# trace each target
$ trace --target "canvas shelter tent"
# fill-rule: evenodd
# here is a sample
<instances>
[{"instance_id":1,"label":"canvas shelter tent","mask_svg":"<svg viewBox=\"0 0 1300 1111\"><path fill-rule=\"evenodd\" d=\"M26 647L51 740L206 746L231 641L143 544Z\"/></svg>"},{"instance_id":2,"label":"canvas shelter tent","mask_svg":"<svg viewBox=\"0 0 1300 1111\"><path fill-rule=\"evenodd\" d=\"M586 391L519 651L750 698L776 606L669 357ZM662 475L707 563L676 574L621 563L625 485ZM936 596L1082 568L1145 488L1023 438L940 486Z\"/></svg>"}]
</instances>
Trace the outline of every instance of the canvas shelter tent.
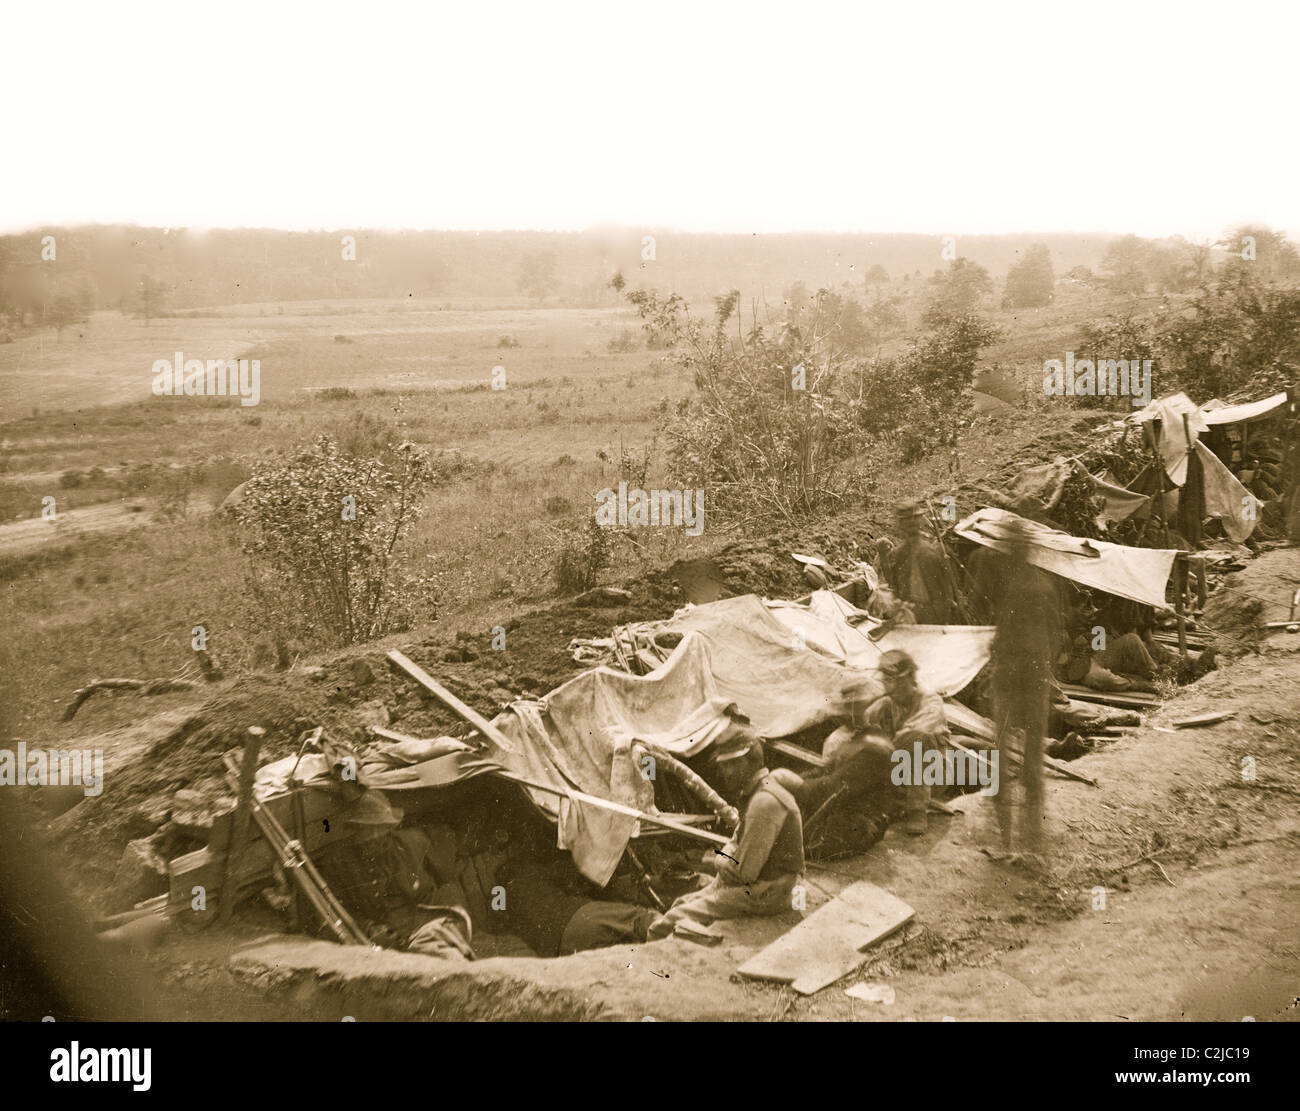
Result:
<instances>
[{"instance_id":1,"label":"canvas shelter tent","mask_svg":"<svg viewBox=\"0 0 1300 1111\"><path fill-rule=\"evenodd\" d=\"M994 631L991 627L917 626L895 629L874 643L866 633L880 623L832 592L819 590L804 604L766 601L752 594L686 608L667 621L638 625L636 636L663 660L645 676L601 665L581 673L539 700L516 700L491 721L504 743L488 738L477 750L446 737L396 750L391 773L379 768L373 784L382 788L449 785L471 775L502 773L555 787L559 794L524 787L535 805L557 825L557 846L569 850L578 869L599 886L608 882L640 825L637 817L605 810L573 796L578 791L649 814L655 813L654 783L641 775L640 755L647 745L681 759L697 755L738 727L741 715L760 736L783 737L840 714L843 687L850 678L884 693L872 669L885 650L902 647L915 657L921 683L943 694L956 693L971 681L988 660Z\"/></svg>"},{"instance_id":2,"label":"canvas shelter tent","mask_svg":"<svg viewBox=\"0 0 1300 1111\"><path fill-rule=\"evenodd\" d=\"M1190 456L1194 453L1202 468L1206 516L1220 521L1226 537L1240 544L1253 533L1259 514L1249 492L1223 462L1200 438L1209 428L1265 417L1287 401L1284 393L1249 404L1206 410L1197 406L1182 392L1152 402L1129 418L1134 424L1159 420L1158 451L1167 474L1179 488L1186 484ZM1177 501L1177 494L1171 494L1164 500L1167 512Z\"/></svg>"},{"instance_id":3,"label":"canvas shelter tent","mask_svg":"<svg viewBox=\"0 0 1300 1111\"><path fill-rule=\"evenodd\" d=\"M1215 398L1201 407L1202 418L1207 426L1214 426L1255 421L1272 415L1287 402L1287 394L1284 392L1253 402L1229 406Z\"/></svg>"},{"instance_id":4,"label":"canvas shelter tent","mask_svg":"<svg viewBox=\"0 0 1300 1111\"><path fill-rule=\"evenodd\" d=\"M1151 500L1151 496L1130 490L1118 483L1113 475L1107 469L1098 474L1091 475L1094 494L1103 500L1103 508L1096 521L1101 527L1108 523L1122 521L1147 507Z\"/></svg>"},{"instance_id":5,"label":"canvas shelter tent","mask_svg":"<svg viewBox=\"0 0 1300 1111\"><path fill-rule=\"evenodd\" d=\"M1160 607L1165 606L1165 589L1177 554L1175 550L1137 548L1073 536L1026 519L1007 511L988 507L973 513L955 526L956 532L971 542L1005 553L1013 551L1012 542L1017 533L1023 535L1028 545L1027 560L1033 565L1077 583L1144 604Z\"/></svg>"}]
</instances>

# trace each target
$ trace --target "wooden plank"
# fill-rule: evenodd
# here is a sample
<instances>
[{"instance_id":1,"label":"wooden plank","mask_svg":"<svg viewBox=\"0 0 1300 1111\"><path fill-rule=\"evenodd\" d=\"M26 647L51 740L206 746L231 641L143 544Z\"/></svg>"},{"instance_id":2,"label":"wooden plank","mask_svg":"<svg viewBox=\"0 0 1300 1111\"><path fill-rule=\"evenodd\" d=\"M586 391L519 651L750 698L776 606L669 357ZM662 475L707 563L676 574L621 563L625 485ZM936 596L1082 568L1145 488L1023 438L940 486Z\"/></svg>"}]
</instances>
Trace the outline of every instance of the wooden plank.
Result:
<instances>
[{"instance_id":1,"label":"wooden plank","mask_svg":"<svg viewBox=\"0 0 1300 1111\"><path fill-rule=\"evenodd\" d=\"M1120 707L1128 709L1142 709L1160 705L1157 696L1145 692L1131 691L1101 692L1075 684L1060 684L1062 689L1070 699Z\"/></svg>"},{"instance_id":2,"label":"wooden plank","mask_svg":"<svg viewBox=\"0 0 1300 1111\"><path fill-rule=\"evenodd\" d=\"M945 716L949 725L982 740L996 742L996 730L992 722L963 704L954 700L945 699Z\"/></svg>"},{"instance_id":3,"label":"wooden plank","mask_svg":"<svg viewBox=\"0 0 1300 1111\"><path fill-rule=\"evenodd\" d=\"M1189 632L1187 636L1187 644L1193 648L1203 648L1209 646L1209 637L1205 635ZM1178 642L1177 634L1159 633L1152 633L1152 639L1158 643L1168 646L1176 646Z\"/></svg>"},{"instance_id":4,"label":"wooden plank","mask_svg":"<svg viewBox=\"0 0 1300 1111\"><path fill-rule=\"evenodd\" d=\"M512 743L485 718L463 702L435 680L426 672L398 650L393 650L387 653L388 658L400 667L492 742L507 751L512 749Z\"/></svg>"},{"instance_id":5,"label":"wooden plank","mask_svg":"<svg viewBox=\"0 0 1300 1111\"><path fill-rule=\"evenodd\" d=\"M821 768L828 766L829 762L825 757L790 742L778 740L770 740L765 743L772 750L797 760L803 761L811 766Z\"/></svg>"},{"instance_id":6,"label":"wooden plank","mask_svg":"<svg viewBox=\"0 0 1300 1111\"><path fill-rule=\"evenodd\" d=\"M1227 710L1207 713L1177 720L1172 722L1173 728L1178 729L1215 724L1233 718L1236 714L1236 710Z\"/></svg>"},{"instance_id":7,"label":"wooden plank","mask_svg":"<svg viewBox=\"0 0 1300 1111\"><path fill-rule=\"evenodd\" d=\"M894 932L914 917L914 909L886 891L867 882L858 882L851 885L833 899L750 959L737 970L742 975L752 978L789 983L798 994L811 994L853 971L865 961L865 949Z\"/></svg>"},{"instance_id":8,"label":"wooden plank","mask_svg":"<svg viewBox=\"0 0 1300 1111\"><path fill-rule=\"evenodd\" d=\"M725 846L730 843L728 838L683 824L664 817L643 812L575 789L534 782L508 772L491 773L533 789L573 799L595 807L637 818L641 821L717 845ZM465 704L401 652L394 649L387 653L388 658L433 693L499 748L508 752L513 750L514 744L490 722Z\"/></svg>"},{"instance_id":9,"label":"wooden plank","mask_svg":"<svg viewBox=\"0 0 1300 1111\"><path fill-rule=\"evenodd\" d=\"M1095 787L1100 786L1096 780L1075 771L1045 754L1042 758L1044 767L1064 777ZM960 751L973 755L978 759L985 759L985 755L968 747L964 744L950 737L948 742ZM1019 752L1009 749L1009 755L1018 764L1023 764L1023 755Z\"/></svg>"},{"instance_id":10,"label":"wooden plank","mask_svg":"<svg viewBox=\"0 0 1300 1111\"><path fill-rule=\"evenodd\" d=\"M226 859L218 915L219 921L224 924L231 920L238 892L235 880L239 863L248 840L248 832L254 804L253 785L261 744L266 731L260 726L250 726L247 732L237 784L237 801Z\"/></svg>"}]
</instances>

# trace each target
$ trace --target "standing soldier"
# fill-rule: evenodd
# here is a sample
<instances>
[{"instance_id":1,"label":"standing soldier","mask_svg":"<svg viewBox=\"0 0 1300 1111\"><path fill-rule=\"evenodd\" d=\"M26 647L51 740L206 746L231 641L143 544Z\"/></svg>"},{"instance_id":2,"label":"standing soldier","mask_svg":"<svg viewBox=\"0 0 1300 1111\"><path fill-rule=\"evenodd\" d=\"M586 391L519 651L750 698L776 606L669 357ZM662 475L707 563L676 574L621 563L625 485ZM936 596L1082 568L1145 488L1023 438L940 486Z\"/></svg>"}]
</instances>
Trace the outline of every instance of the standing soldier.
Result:
<instances>
[{"instance_id":1,"label":"standing soldier","mask_svg":"<svg viewBox=\"0 0 1300 1111\"><path fill-rule=\"evenodd\" d=\"M1007 576L997 613L997 629L992 650L992 689L1001 776L996 805L1003 846L1009 852L1012 847L1013 802L1007 776L1014 764L1016 739L1022 739L1020 779L1024 796L1020 825L1020 841L1025 851L1037 853L1041 846L1043 815L1043 751L1052 696L1052 667L1062 638L1058 594L1047 574L1027 562L1028 539L1021 533L1011 539L1012 550L1003 565Z\"/></svg>"},{"instance_id":2,"label":"standing soldier","mask_svg":"<svg viewBox=\"0 0 1300 1111\"><path fill-rule=\"evenodd\" d=\"M900 543L889 556L887 576L896 594L911 606L918 624L952 624L960 622L959 612L944 557L935 544L922 534L923 508L917 503L907 503L896 510L896 525Z\"/></svg>"}]
</instances>

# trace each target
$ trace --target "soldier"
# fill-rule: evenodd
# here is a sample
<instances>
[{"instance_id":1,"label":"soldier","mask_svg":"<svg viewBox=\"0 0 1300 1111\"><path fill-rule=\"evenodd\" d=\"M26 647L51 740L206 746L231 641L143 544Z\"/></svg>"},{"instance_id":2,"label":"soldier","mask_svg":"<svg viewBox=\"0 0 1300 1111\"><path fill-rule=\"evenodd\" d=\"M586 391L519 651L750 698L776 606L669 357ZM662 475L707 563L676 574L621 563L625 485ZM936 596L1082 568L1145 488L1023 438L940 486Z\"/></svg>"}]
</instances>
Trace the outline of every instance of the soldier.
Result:
<instances>
[{"instance_id":1,"label":"soldier","mask_svg":"<svg viewBox=\"0 0 1300 1111\"><path fill-rule=\"evenodd\" d=\"M935 544L922 534L923 507L916 503L909 503L899 507L895 515L900 542L889 556L887 576L895 593L911 607L918 624L952 624L960 622L959 610L943 555Z\"/></svg>"},{"instance_id":2,"label":"soldier","mask_svg":"<svg viewBox=\"0 0 1300 1111\"><path fill-rule=\"evenodd\" d=\"M1010 570L999 607L996 632L991 657L992 692L997 731L1000 768L1010 771L1016 752L1016 740L1020 738L1024 800L1020 826L1021 843L1028 852L1037 852L1041 845L1043 817L1043 750L1052 699L1052 665L1060 648L1062 633L1058 596L1050 576L1027 562L1028 539L1020 534L1011 539ZM1012 850L1013 795L1004 782L995 799L1004 850Z\"/></svg>"},{"instance_id":3,"label":"soldier","mask_svg":"<svg viewBox=\"0 0 1300 1111\"><path fill-rule=\"evenodd\" d=\"M742 820L728 847L716 851L716 877L704 888L681 896L668 911L649 926L649 940L667 937L685 920L707 926L716 920L754 915L773 916L792 910L792 892L804 869L802 822L799 806L787 788L766 768L761 741L751 734L739 745L715 756L715 785L722 795L742 810Z\"/></svg>"}]
</instances>

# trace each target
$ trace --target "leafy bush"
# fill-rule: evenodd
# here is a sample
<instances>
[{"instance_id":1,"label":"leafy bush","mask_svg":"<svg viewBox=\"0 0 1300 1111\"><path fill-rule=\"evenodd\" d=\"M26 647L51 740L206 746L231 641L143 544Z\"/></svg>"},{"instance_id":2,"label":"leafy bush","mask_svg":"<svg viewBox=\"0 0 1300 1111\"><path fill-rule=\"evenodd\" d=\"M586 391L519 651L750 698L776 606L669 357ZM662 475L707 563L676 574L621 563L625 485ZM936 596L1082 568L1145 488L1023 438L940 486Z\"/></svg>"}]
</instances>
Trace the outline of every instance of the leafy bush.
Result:
<instances>
[{"instance_id":1,"label":"leafy bush","mask_svg":"<svg viewBox=\"0 0 1300 1111\"><path fill-rule=\"evenodd\" d=\"M626 353L635 352L639 347L639 341L635 331L628 329L622 329L617 336L607 342L607 349L609 353Z\"/></svg>"},{"instance_id":2,"label":"leafy bush","mask_svg":"<svg viewBox=\"0 0 1300 1111\"><path fill-rule=\"evenodd\" d=\"M934 306L926 314L929 330L914 338L900 356L871 363L860 371L862 404L856 409L861 427L877 436L892 437L900 446L902 462L911 463L937 447L954 445L962 421L969 414L971 389L981 348L1000 339L1001 331L973 312L944 313Z\"/></svg>"},{"instance_id":3,"label":"leafy bush","mask_svg":"<svg viewBox=\"0 0 1300 1111\"><path fill-rule=\"evenodd\" d=\"M738 292L716 298L714 319L707 323L691 316L682 299L639 291L628 295L645 322L648 334L673 345L672 361L692 373L698 393L660 416L673 485L704 489L711 516L726 522L770 514L793 523L846 498L868 477L844 461L864 453L863 431L898 440L908 461L952 440L967 404L979 349L1001 334L974 313L944 310L942 298L927 312L928 330L897 358L869 361L860 355L873 340L872 320L855 304L825 290L807 298L791 290L791 316L775 339L757 324L746 334L728 335L728 325L737 310Z\"/></svg>"},{"instance_id":4,"label":"leafy bush","mask_svg":"<svg viewBox=\"0 0 1300 1111\"><path fill-rule=\"evenodd\" d=\"M563 594L576 594L596 586L600 572L610 565L612 541L609 531L597 524L593 513L582 523L571 525L560 534L556 541L553 559L553 571L558 590Z\"/></svg>"},{"instance_id":5,"label":"leafy bush","mask_svg":"<svg viewBox=\"0 0 1300 1111\"><path fill-rule=\"evenodd\" d=\"M320 436L312 448L286 463L268 465L254 472L234 513L240 529L240 547L249 560L251 586L268 619L292 632L302 632L337 643L355 644L401 628L406 619L393 586L398 570L395 552L421 513L421 503L430 483L429 459L409 443L395 449L399 464L394 470L379 459L350 457L332 438ZM427 590L429 579L414 579L404 585Z\"/></svg>"},{"instance_id":6,"label":"leafy bush","mask_svg":"<svg viewBox=\"0 0 1300 1111\"><path fill-rule=\"evenodd\" d=\"M1183 301L1176 311L1159 316L1099 322L1084 330L1079 341L1079 353L1102 357L1153 359L1156 397L1182 389L1198 403L1240 392L1254 395L1279 391L1294 380L1300 363L1300 290L1275 284L1267 272L1235 259ZM1102 400L1089 398L1087 402L1100 404Z\"/></svg>"}]
</instances>

